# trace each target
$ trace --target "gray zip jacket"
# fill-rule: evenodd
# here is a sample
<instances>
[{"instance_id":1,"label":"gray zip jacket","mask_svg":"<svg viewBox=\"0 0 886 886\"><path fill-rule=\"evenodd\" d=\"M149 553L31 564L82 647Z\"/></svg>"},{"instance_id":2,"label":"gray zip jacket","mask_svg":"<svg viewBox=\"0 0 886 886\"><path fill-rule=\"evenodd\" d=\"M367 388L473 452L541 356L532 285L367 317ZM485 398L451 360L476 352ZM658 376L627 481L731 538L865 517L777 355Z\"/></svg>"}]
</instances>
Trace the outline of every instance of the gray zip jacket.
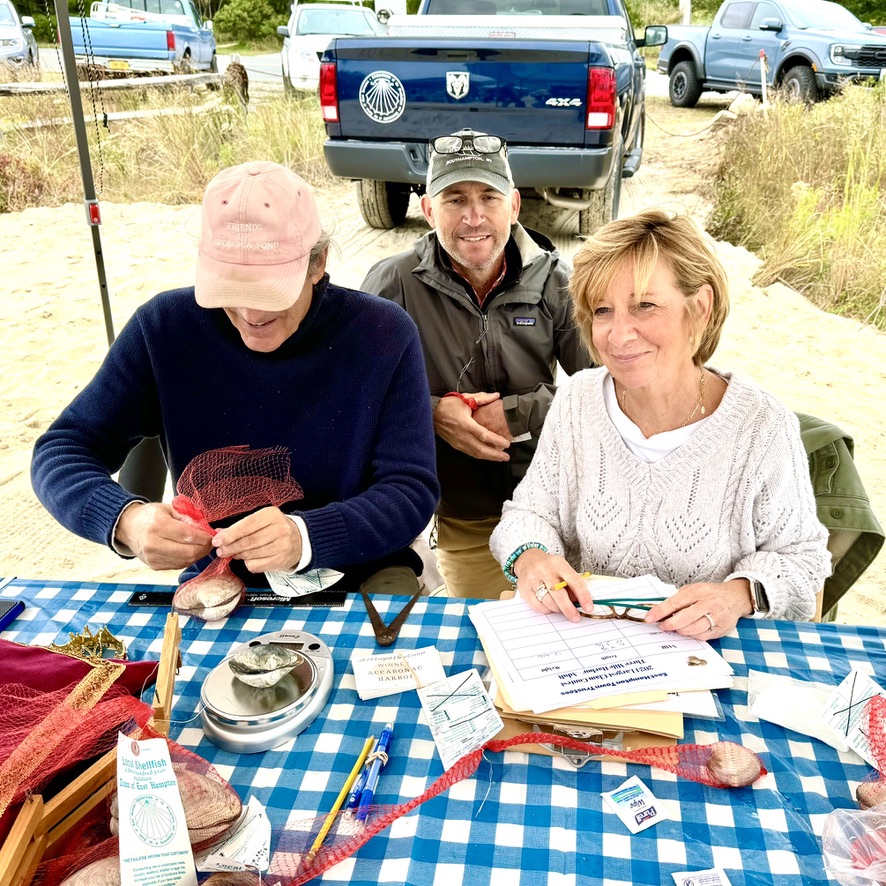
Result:
<instances>
[{"instance_id":1,"label":"gray zip jacket","mask_svg":"<svg viewBox=\"0 0 886 886\"><path fill-rule=\"evenodd\" d=\"M409 251L385 259L370 268L361 289L396 302L409 313L419 327L433 407L446 392L500 392L512 437L531 436L526 441L510 444L510 462L495 462L468 457L436 436L438 474L442 493L438 514L467 520L497 517L526 471L555 391L554 375L557 362L569 374L593 365L575 326L567 282L571 270L547 238L516 223L506 249L507 271L504 280L487 296L481 309L466 283L451 268L433 230L419 240Z\"/></svg>"}]
</instances>

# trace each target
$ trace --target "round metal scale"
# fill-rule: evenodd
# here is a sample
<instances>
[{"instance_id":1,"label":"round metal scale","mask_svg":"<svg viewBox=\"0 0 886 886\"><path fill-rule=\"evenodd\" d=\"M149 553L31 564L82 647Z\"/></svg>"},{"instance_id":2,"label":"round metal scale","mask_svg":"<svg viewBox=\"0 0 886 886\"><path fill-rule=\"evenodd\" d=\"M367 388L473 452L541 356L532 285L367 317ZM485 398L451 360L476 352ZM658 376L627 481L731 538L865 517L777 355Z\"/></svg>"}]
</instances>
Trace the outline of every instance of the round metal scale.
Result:
<instances>
[{"instance_id":1,"label":"round metal scale","mask_svg":"<svg viewBox=\"0 0 886 886\"><path fill-rule=\"evenodd\" d=\"M329 696L333 680L333 661L328 646L315 635L299 631L281 631L261 636L233 650L231 654L210 672L201 689L201 720L205 735L212 743L225 750L242 754L262 752L285 743L307 728L323 708ZM275 685L267 688L259 688L248 685L236 677L229 666L229 660L242 651L263 644L272 644L289 648L301 655L301 661Z\"/></svg>"}]
</instances>

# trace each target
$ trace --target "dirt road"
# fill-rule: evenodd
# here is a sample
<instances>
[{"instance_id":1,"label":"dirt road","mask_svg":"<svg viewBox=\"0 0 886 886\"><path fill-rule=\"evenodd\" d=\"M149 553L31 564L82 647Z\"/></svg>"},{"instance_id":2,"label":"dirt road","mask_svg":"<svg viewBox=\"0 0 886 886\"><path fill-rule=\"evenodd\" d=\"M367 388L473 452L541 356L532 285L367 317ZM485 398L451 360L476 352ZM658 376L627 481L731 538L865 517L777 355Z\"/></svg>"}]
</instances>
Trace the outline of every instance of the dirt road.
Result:
<instances>
[{"instance_id":1,"label":"dirt road","mask_svg":"<svg viewBox=\"0 0 886 886\"><path fill-rule=\"evenodd\" d=\"M136 561L122 561L103 547L76 538L56 524L34 498L28 478L30 451L37 436L93 374L106 349L91 243L80 205L0 215L0 236L8 254L0 313L6 347L0 353L0 515L0 576L174 583L175 574L153 573ZM881 518L886 518L886 337L856 322L820 312L799 295L779 285L761 291L750 283L759 261L742 248L720 244L720 253L730 272L734 306L713 365L752 378L796 409L830 418L856 437L858 463ZM196 207L150 204L104 205L102 231L115 326L119 330L136 306L160 290L192 284L199 217ZM704 186L716 158L716 140L709 132L696 137L724 102L720 97L705 98L693 112L675 112L659 94L664 84L652 76L644 162L636 177L623 184L621 213L625 214L650 205L665 205L704 218L708 207ZM427 229L414 197L406 225L395 231L370 230L361 222L350 183L334 182L316 186L320 212L333 229L339 248L330 261L333 278L340 284L358 287L369 267L380 258L406 248ZM841 606L841 622L886 624L886 556L882 555ZM553 211L527 200L520 220L549 234L567 258L578 249L576 216Z\"/></svg>"}]
</instances>

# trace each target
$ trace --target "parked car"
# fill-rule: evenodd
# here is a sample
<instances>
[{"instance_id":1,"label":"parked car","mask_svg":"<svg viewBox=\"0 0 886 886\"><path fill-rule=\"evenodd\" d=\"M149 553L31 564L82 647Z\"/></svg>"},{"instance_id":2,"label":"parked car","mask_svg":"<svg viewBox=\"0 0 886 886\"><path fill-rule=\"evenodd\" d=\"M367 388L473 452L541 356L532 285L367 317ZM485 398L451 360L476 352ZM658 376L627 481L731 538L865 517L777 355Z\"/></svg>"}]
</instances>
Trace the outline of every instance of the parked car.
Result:
<instances>
[{"instance_id":1,"label":"parked car","mask_svg":"<svg viewBox=\"0 0 886 886\"><path fill-rule=\"evenodd\" d=\"M844 6L823 0L726 0L720 8L710 28L698 26L677 26L668 28L668 40L660 52L657 69L670 77L670 102L677 107L694 107L703 90L723 92L740 88L755 94L761 93L760 52L765 53L767 64L767 86L783 87L789 98L807 103L817 101L838 91L844 81L869 81L883 76L886 69L886 39L859 20Z\"/></svg>"},{"instance_id":2,"label":"parked car","mask_svg":"<svg viewBox=\"0 0 886 886\"><path fill-rule=\"evenodd\" d=\"M284 38L281 55L284 89L288 92L299 90L317 90L319 81L320 58L332 39L344 36L374 36L379 29L372 11L353 0L336 3L293 4L291 17L287 25L278 27L276 32Z\"/></svg>"},{"instance_id":3,"label":"parked car","mask_svg":"<svg viewBox=\"0 0 886 886\"><path fill-rule=\"evenodd\" d=\"M5 63L17 68L27 65L36 68L38 60L38 47L32 32L35 22L32 16L19 16L14 6L7 0L0 0L0 63Z\"/></svg>"},{"instance_id":4,"label":"parked car","mask_svg":"<svg viewBox=\"0 0 886 886\"><path fill-rule=\"evenodd\" d=\"M882 35L886 35L886 26L876 26L871 29L875 32Z\"/></svg>"},{"instance_id":5,"label":"parked car","mask_svg":"<svg viewBox=\"0 0 886 886\"><path fill-rule=\"evenodd\" d=\"M78 71L90 70L121 76L135 74L217 72L216 44L211 21L202 19L191 0L97 0L91 4L89 18L71 17L73 47Z\"/></svg>"}]
</instances>

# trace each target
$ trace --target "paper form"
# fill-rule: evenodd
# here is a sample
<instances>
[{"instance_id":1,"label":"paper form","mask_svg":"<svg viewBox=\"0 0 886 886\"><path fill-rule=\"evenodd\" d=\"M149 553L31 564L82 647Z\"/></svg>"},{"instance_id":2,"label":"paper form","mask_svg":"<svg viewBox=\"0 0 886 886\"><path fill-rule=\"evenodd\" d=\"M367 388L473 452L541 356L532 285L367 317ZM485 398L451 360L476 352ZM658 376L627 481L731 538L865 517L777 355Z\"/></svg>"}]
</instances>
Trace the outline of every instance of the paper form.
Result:
<instances>
[{"instance_id":1,"label":"paper form","mask_svg":"<svg viewBox=\"0 0 886 886\"><path fill-rule=\"evenodd\" d=\"M484 603L469 608L469 614L515 707L542 713L599 697L655 688L673 691L731 687L732 669L708 643L663 630L656 625L621 619L585 619L575 624L559 613L536 613L521 597L509 600Z\"/></svg>"}]
</instances>

